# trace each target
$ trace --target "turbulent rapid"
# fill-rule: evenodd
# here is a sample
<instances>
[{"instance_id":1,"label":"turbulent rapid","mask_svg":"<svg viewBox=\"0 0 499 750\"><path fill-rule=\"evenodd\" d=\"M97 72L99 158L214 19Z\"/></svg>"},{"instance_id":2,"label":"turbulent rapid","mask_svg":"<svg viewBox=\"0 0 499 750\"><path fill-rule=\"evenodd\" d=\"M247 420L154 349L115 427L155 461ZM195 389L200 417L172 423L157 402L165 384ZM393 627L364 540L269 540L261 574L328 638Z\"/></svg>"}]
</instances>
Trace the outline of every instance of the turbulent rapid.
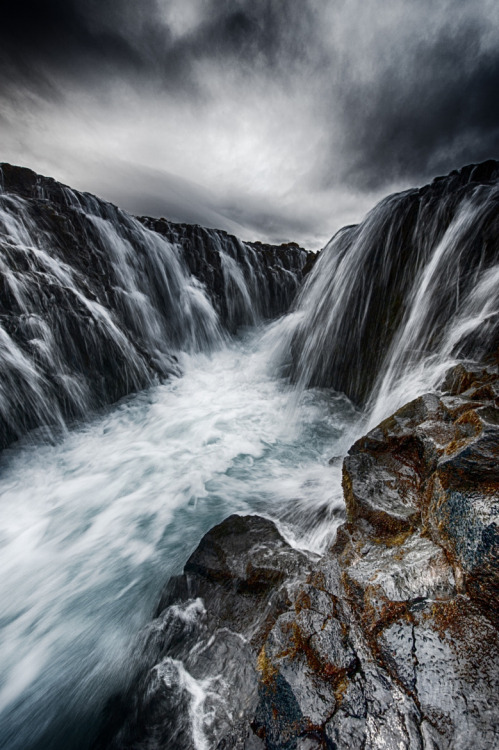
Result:
<instances>
[{"instance_id":1,"label":"turbulent rapid","mask_svg":"<svg viewBox=\"0 0 499 750\"><path fill-rule=\"evenodd\" d=\"M0 567L0 746L13 750L83 750L91 746L109 700L127 691L141 666L141 631L152 618L165 582L180 571L206 531L232 514L257 514L273 521L292 548L312 556L327 549L344 517L340 464L354 440L405 402L428 390L437 390L446 369L461 359L493 366L499 355L498 164L492 162L466 168L431 186L387 198L357 227L346 227L326 246L305 283L301 284L315 260L295 244L276 247L240 241L222 232L125 214L115 207L25 170L3 165L0 171L0 445ZM190 695L190 729L195 750L211 747L205 734L210 712L205 706L210 680L195 682L179 659L169 658L160 665L162 682ZM178 616L194 618L203 608L196 599Z\"/></svg>"},{"instance_id":2,"label":"turbulent rapid","mask_svg":"<svg viewBox=\"0 0 499 750\"><path fill-rule=\"evenodd\" d=\"M268 357L280 335L279 322L263 333L259 330L210 355L185 355L182 361L183 377L152 388L127 401L53 445L16 447L3 453L0 489L2 495L0 599L3 603L0 656L0 745L11 748L86 748L107 697L127 682L126 665L133 675L133 647L136 633L150 618L158 599L158 586L179 570L204 533L232 512L259 513L279 520L286 536L300 546L322 550L343 516L339 467L328 467L328 458L347 449L344 441L345 429L355 420L356 412L345 397L331 397L320 390L307 392L295 412L293 390L274 376Z\"/></svg>"}]
</instances>

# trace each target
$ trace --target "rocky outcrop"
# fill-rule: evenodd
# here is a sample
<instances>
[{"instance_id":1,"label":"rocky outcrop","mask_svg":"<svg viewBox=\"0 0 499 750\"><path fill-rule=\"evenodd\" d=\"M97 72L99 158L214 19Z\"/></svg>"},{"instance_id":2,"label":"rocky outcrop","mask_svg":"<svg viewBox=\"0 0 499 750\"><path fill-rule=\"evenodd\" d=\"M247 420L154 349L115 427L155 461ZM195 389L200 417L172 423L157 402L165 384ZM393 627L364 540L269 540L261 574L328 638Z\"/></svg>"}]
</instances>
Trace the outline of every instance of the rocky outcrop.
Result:
<instances>
[{"instance_id":1,"label":"rocky outcrop","mask_svg":"<svg viewBox=\"0 0 499 750\"><path fill-rule=\"evenodd\" d=\"M186 565L184 575L169 583L148 637L149 665L121 708L117 727L110 722L99 747L122 748L205 747L229 750L375 750L492 750L499 743L499 717L495 706L499 681L498 592L499 434L499 376L495 370L471 371L460 365L449 373L441 393L424 395L403 407L354 444L344 462L344 490L348 516L333 547L318 560L289 548L271 522L255 517L232 517L208 533ZM207 691L193 708L200 686Z\"/></svg>"},{"instance_id":2,"label":"rocky outcrop","mask_svg":"<svg viewBox=\"0 0 499 750\"><path fill-rule=\"evenodd\" d=\"M141 658L142 670L131 693L114 701L106 710L107 720L96 748L134 749L167 748L187 750L201 745L224 748L249 742L248 747L262 747L249 725L258 702L258 680L257 657L268 632L280 614L289 607L292 591L308 570L309 560L285 542L272 522L256 516L231 516L208 533L186 563L183 575L171 580L164 591L156 618L148 629ZM223 744L230 734L232 745Z\"/></svg>"},{"instance_id":3,"label":"rocky outcrop","mask_svg":"<svg viewBox=\"0 0 499 750\"><path fill-rule=\"evenodd\" d=\"M499 378L495 372L469 373L459 366L448 378L449 391L440 397L429 393L407 405L353 445L344 463L344 487L348 518L338 535L337 542L295 597L293 608L278 619L265 644L266 672L260 679L260 703L252 726L268 748L328 747L346 749L394 748L491 749L499 742L499 724L494 697L499 686L499 643L495 605L498 593L499 433ZM294 713L288 711L291 693Z\"/></svg>"},{"instance_id":4,"label":"rocky outcrop","mask_svg":"<svg viewBox=\"0 0 499 750\"><path fill-rule=\"evenodd\" d=\"M138 220L114 206L91 195L78 192L29 170L4 164L0 166L0 449L34 428L58 428L69 419L86 417L90 410L101 407L173 373L178 373L177 352L205 350L219 343L228 332L286 311L301 281L308 254L297 246L274 247L246 244L222 232L150 219Z\"/></svg>"},{"instance_id":5,"label":"rocky outcrop","mask_svg":"<svg viewBox=\"0 0 499 750\"><path fill-rule=\"evenodd\" d=\"M312 267L316 254L307 252L295 243L291 243L275 246L258 242L243 242L222 230L212 230L200 226L174 223L166 220L141 217L140 221L147 227L157 232L183 251L183 257L191 273L202 282L209 292L210 298L222 321L231 332L235 332L239 326L264 318L271 318L288 311L302 280ZM244 296L250 292L255 320L248 320L248 301Z\"/></svg>"}]
</instances>

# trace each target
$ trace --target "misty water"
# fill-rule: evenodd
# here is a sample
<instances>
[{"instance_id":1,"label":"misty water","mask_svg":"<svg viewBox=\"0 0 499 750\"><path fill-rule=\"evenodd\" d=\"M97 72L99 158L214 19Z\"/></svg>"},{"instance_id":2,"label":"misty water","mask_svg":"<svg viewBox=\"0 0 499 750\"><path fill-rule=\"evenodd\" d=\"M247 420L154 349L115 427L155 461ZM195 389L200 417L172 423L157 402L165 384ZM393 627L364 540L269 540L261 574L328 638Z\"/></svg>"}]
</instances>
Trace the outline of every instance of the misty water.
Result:
<instances>
[{"instance_id":1,"label":"misty water","mask_svg":"<svg viewBox=\"0 0 499 750\"><path fill-rule=\"evenodd\" d=\"M443 232L438 218L418 213L412 250L399 262L399 235L404 237L405 195L384 200L361 225L341 231L325 248L288 315L269 325L252 327L229 341L228 332L275 314L264 255L208 229L204 242L219 255L227 330L205 284L190 274L183 249L112 206L64 188L56 206L76 226L72 248L84 237L114 290L110 295L76 263L38 223L39 217L24 199L0 194L0 228L4 234L3 271L13 308L10 326L0 327L0 416L21 435L27 424L41 428L4 451L0 458L0 599L0 747L10 750L82 750L89 747L108 699L132 682L140 659L141 629L151 620L168 577L179 572L205 532L232 513L257 513L274 519L289 543L317 553L327 548L345 514L341 488L341 458L357 437L411 398L439 387L446 370L459 359L481 359L497 338L499 271L493 244L482 239L499 202L497 187L489 186L464 199ZM169 371L175 354L181 375L151 386L95 416L94 403L102 403L102 378L122 380L120 394L152 383L151 361L157 374ZM299 277L287 267L295 249L284 263L273 264L275 288L285 292L279 310L289 310ZM385 307L390 294L403 300L396 331ZM323 386L332 384L368 404L361 415L345 396ZM202 686L188 687L202 713ZM64 428L66 406L81 422ZM103 366L84 377L89 361ZM53 304L53 289L64 304Z\"/></svg>"},{"instance_id":2,"label":"misty water","mask_svg":"<svg viewBox=\"0 0 499 750\"><path fill-rule=\"evenodd\" d=\"M4 452L1 467L1 565L0 592L3 614L0 624L0 746L11 749L87 747L107 697L134 675L134 645L141 627L150 620L168 576L179 572L206 530L232 513L258 513L277 520L285 537L298 547L320 551L327 545L342 517L340 463L329 465L329 458L345 453L358 415L346 398L318 388L298 396L276 373L272 358L287 321L283 320L251 332L210 354L183 355L184 375L129 398L92 421L76 427L52 444L19 444Z\"/></svg>"}]
</instances>

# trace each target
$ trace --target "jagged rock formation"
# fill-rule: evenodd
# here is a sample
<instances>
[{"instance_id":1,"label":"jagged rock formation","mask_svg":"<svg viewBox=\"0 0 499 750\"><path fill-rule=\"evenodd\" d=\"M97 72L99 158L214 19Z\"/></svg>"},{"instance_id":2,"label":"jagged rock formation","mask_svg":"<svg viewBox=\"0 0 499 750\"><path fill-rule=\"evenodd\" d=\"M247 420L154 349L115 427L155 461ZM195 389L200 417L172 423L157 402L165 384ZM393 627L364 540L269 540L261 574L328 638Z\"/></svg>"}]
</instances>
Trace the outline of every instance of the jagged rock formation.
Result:
<instances>
[{"instance_id":1,"label":"jagged rock formation","mask_svg":"<svg viewBox=\"0 0 499 750\"><path fill-rule=\"evenodd\" d=\"M298 748L309 737L309 747L353 748L440 748L458 750L472 747L491 750L499 741L499 724L494 697L499 686L499 645L497 616L492 603L497 601L499 578L498 554L499 472L499 379L496 373L471 373L458 369L449 378L450 391L441 397L429 394L410 403L354 444L344 463L344 484L348 521L341 529L336 543L296 595L293 607L278 619L265 644L265 668L260 681L260 702L252 725L267 749Z\"/></svg>"},{"instance_id":2,"label":"jagged rock formation","mask_svg":"<svg viewBox=\"0 0 499 750\"><path fill-rule=\"evenodd\" d=\"M90 410L116 400L178 370L176 356L179 351L195 351L217 345L228 331L286 312L301 281L308 254L296 245L273 247L246 244L221 232L149 219L138 220L110 204L19 167L0 165L0 449L33 428L62 426L67 419L86 417Z\"/></svg>"},{"instance_id":3,"label":"jagged rock formation","mask_svg":"<svg viewBox=\"0 0 499 750\"><path fill-rule=\"evenodd\" d=\"M209 746L216 746L220 737L233 736L235 723L239 736L251 742L252 733L249 724L258 700L258 674L256 657L272 624L289 605L291 592L297 580L303 579L308 563L308 559L285 542L271 521L255 516L232 516L208 532L186 564L183 575L171 580L164 591L155 620L145 635L141 672L131 693L121 697L107 708L105 725L96 748L134 749L167 747L179 750L190 750L194 743L209 742ZM207 727L203 717L203 712L212 713L212 720Z\"/></svg>"},{"instance_id":4,"label":"jagged rock formation","mask_svg":"<svg viewBox=\"0 0 499 750\"><path fill-rule=\"evenodd\" d=\"M184 576L171 580L147 639L147 664L134 692L113 712L99 748L194 748L194 741L221 750L311 750L319 747L340 750L470 750L493 750L499 741L496 697L499 686L499 640L497 627L499 474L499 377L496 371L471 371L459 366L448 374L442 395L428 394L406 405L353 445L344 463L344 487L348 518L331 550L318 561L289 548L269 521L255 517L232 517L208 533L186 565ZM210 693L196 704L200 684Z\"/></svg>"}]
</instances>

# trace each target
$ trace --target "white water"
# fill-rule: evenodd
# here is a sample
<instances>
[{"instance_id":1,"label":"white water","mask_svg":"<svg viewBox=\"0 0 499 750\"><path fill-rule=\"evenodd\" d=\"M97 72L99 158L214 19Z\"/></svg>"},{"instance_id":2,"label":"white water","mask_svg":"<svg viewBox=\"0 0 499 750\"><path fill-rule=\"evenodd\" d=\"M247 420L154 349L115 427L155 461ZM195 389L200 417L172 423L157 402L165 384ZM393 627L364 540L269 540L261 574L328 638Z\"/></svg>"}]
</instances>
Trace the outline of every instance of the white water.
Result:
<instances>
[{"instance_id":1,"label":"white water","mask_svg":"<svg viewBox=\"0 0 499 750\"><path fill-rule=\"evenodd\" d=\"M295 395L286 384L275 377L268 360L281 335L282 320L262 334L261 330L210 355L184 355L184 376L143 392L72 432L56 445L16 446L4 452L1 465L0 553L2 617L0 621L0 746L15 750L87 747L99 713L108 694L126 682L135 637L140 627L150 619L164 583L172 573L178 573L205 531L233 512L263 514L278 519L285 534L305 548L321 549L331 540L342 506L339 466L328 466L328 459L347 450L345 431L358 416L345 398L319 390L306 392L294 410Z\"/></svg>"},{"instance_id":2,"label":"white water","mask_svg":"<svg viewBox=\"0 0 499 750\"><path fill-rule=\"evenodd\" d=\"M427 391L438 389L447 370L459 360L458 352L463 341L470 337L481 337L499 320L499 263L485 268L480 264L474 268L466 292L459 298L459 279L454 269L460 265L461 238L472 230L477 218L477 212L472 205L465 203L435 248L429 260L415 280L406 314L396 335L372 393L367 411L369 418L366 429L372 428L388 415L410 400ZM446 320L435 320L435 311L438 307L439 299L451 286L455 286L453 312ZM440 342L437 346L431 346L432 339Z\"/></svg>"},{"instance_id":3,"label":"white water","mask_svg":"<svg viewBox=\"0 0 499 750\"><path fill-rule=\"evenodd\" d=\"M0 164L0 448L36 427L61 429L68 418L87 418L90 411L152 384L156 380L178 372L176 353L206 351L218 346L241 326L254 325L287 310L297 289L307 254L297 248L267 248L265 253L217 231L200 229L195 238L182 239L180 228L163 221L169 239L132 216L96 198L53 183L46 198L43 181L33 189L32 199L2 190L2 168ZM190 271L193 260L197 270Z\"/></svg>"},{"instance_id":4,"label":"white water","mask_svg":"<svg viewBox=\"0 0 499 750\"><path fill-rule=\"evenodd\" d=\"M405 403L427 391L438 389L447 370L459 360L491 361L499 342L499 268L494 224L499 202L499 187L494 185L475 187L453 208L452 219L441 220L435 205L426 206L408 193L391 196L376 206L359 226L341 229L322 252L313 271L303 286L289 320L286 338L289 349L294 349L293 378L304 388L311 384L333 385L366 403L366 419L361 433L373 427ZM406 225L407 205L418 206L418 216L410 220L410 233ZM454 200L441 198L440 210Z\"/></svg>"}]
</instances>

